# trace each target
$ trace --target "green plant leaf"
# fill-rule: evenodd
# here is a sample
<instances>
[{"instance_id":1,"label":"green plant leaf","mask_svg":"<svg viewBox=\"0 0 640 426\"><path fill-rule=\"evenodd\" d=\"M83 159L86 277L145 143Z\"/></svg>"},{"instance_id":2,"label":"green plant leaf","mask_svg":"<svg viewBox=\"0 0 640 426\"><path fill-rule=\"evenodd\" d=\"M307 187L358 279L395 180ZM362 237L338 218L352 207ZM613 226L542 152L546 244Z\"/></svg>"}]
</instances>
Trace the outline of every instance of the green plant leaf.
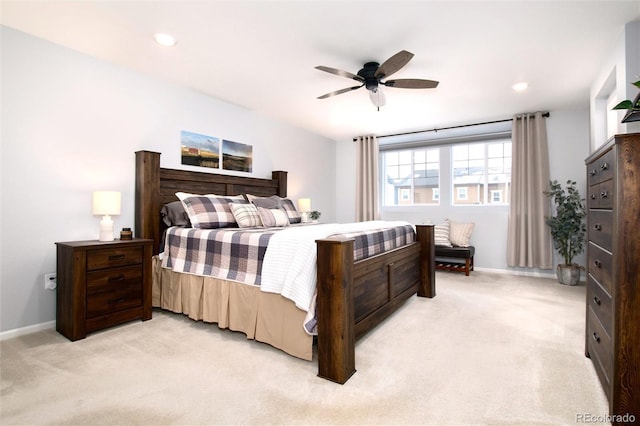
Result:
<instances>
[{"instance_id":1,"label":"green plant leaf","mask_svg":"<svg viewBox=\"0 0 640 426\"><path fill-rule=\"evenodd\" d=\"M614 110L624 110L631 109L633 106L632 102L629 100L624 100L612 108Z\"/></svg>"},{"instance_id":2,"label":"green plant leaf","mask_svg":"<svg viewBox=\"0 0 640 426\"><path fill-rule=\"evenodd\" d=\"M635 86L639 89L640 89L640 80L637 81L632 83L631 84Z\"/></svg>"}]
</instances>

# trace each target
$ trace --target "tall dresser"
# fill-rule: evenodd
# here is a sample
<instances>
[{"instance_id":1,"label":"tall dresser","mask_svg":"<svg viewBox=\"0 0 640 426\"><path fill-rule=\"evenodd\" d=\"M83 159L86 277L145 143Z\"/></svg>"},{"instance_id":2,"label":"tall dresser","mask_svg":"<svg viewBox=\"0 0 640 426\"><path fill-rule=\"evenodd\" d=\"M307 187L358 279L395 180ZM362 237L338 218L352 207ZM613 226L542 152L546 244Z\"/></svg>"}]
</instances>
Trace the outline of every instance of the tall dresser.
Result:
<instances>
[{"instance_id":1,"label":"tall dresser","mask_svg":"<svg viewBox=\"0 0 640 426\"><path fill-rule=\"evenodd\" d=\"M587 204L588 208L587 225L588 229L587 264L586 337L585 352L591 359L609 402L613 424L623 424L625 414L634 416L636 421L640 423L640 133L617 135L613 137L586 159L588 189Z\"/></svg>"}]
</instances>

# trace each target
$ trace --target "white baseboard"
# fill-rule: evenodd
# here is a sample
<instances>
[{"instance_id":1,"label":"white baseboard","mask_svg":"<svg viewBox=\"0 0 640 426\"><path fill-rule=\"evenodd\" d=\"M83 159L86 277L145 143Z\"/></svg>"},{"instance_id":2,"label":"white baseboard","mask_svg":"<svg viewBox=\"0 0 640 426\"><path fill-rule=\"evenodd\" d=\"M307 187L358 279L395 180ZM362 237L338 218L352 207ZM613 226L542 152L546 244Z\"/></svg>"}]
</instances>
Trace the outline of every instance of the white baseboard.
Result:
<instances>
[{"instance_id":1,"label":"white baseboard","mask_svg":"<svg viewBox=\"0 0 640 426\"><path fill-rule=\"evenodd\" d=\"M556 275L552 272L546 273L547 272L532 271L499 269L478 267L474 267L474 271L488 272L508 275L523 276L537 277L544 278L548 278L557 279Z\"/></svg>"},{"instance_id":2,"label":"white baseboard","mask_svg":"<svg viewBox=\"0 0 640 426\"><path fill-rule=\"evenodd\" d=\"M48 329L55 328L56 320L47 322L19 328L2 332L0 332L0 341L2 341L13 338L21 336Z\"/></svg>"}]
</instances>

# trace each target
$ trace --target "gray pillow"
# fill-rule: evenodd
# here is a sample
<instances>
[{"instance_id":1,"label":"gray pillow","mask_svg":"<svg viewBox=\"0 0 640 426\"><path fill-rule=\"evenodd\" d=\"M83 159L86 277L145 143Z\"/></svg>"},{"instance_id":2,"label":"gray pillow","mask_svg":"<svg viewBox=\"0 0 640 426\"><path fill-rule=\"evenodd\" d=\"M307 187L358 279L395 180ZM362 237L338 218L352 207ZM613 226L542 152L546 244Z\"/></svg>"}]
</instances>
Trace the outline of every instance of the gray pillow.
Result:
<instances>
[{"instance_id":1,"label":"gray pillow","mask_svg":"<svg viewBox=\"0 0 640 426\"><path fill-rule=\"evenodd\" d=\"M164 223L168 226L176 226L191 227L189 217L182 204L181 201L175 201L164 205L161 210L161 215Z\"/></svg>"}]
</instances>

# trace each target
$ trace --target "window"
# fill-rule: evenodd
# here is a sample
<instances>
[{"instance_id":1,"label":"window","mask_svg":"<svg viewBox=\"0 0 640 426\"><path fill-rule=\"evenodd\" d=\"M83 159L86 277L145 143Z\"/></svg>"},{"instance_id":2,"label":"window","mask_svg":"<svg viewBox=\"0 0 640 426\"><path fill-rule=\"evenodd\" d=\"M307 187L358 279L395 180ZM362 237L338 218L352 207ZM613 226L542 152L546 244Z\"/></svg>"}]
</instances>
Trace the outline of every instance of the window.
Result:
<instances>
[{"instance_id":1,"label":"window","mask_svg":"<svg viewBox=\"0 0 640 426\"><path fill-rule=\"evenodd\" d=\"M507 136L480 142L469 142L469 137L461 141L450 142L446 145L411 145L394 149L392 145L381 147L380 160L380 199L383 207L422 205L440 205L441 200L455 206L476 205L505 205L509 203L509 195L511 180L511 141ZM443 190L441 182L446 186Z\"/></svg>"},{"instance_id":2,"label":"window","mask_svg":"<svg viewBox=\"0 0 640 426\"><path fill-rule=\"evenodd\" d=\"M504 204L509 202L502 196L509 193L511 174L511 142L492 142L488 143L456 144L452 148L452 182L454 191L457 195L453 201L453 205L463 205Z\"/></svg>"},{"instance_id":3,"label":"window","mask_svg":"<svg viewBox=\"0 0 640 426\"><path fill-rule=\"evenodd\" d=\"M440 148L421 148L382 152L382 172L383 176L382 195L383 205L390 206L420 204L439 204L440 153Z\"/></svg>"}]
</instances>

